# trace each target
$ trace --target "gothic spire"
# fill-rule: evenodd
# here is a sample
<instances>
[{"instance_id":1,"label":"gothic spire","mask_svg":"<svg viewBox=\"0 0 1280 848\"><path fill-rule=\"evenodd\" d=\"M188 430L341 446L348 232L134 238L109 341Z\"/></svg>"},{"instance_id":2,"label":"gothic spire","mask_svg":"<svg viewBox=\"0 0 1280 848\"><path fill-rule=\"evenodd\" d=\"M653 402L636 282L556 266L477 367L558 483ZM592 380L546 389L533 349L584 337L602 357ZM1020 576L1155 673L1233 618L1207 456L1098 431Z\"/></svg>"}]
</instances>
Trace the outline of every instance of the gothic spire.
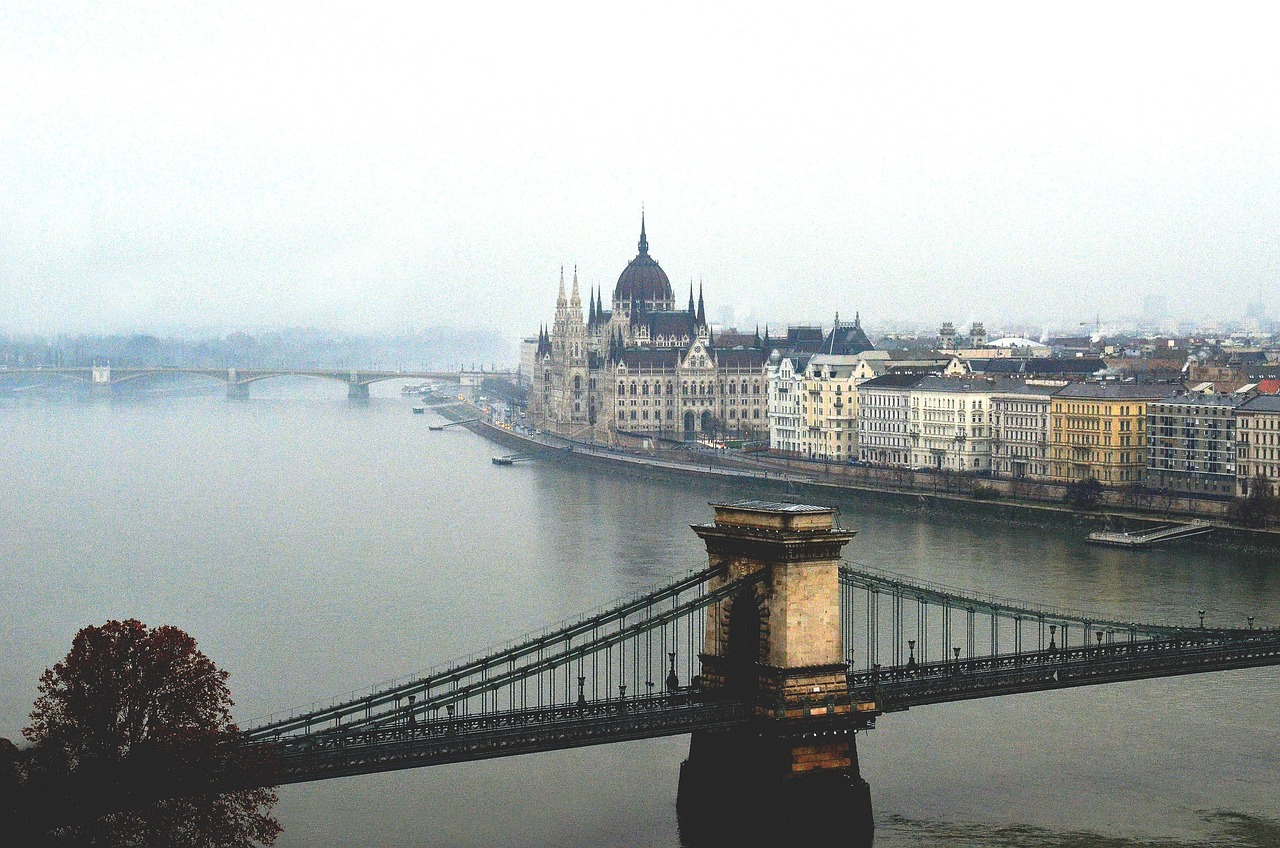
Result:
<instances>
[{"instance_id":1,"label":"gothic spire","mask_svg":"<svg viewBox=\"0 0 1280 848\"><path fill-rule=\"evenodd\" d=\"M642 222L640 238L638 245L640 255L648 255L648 243L645 228L645 222L643 208L642 209Z\"/></svg>"},{"instance_id":2,"label":"gothic spire","mask_svg":"<svg viewBox=\"0 0 1280 848\"><path fill-rule=\"evenodd\" d=\"M706 323L704 304L703 300L702 285L700 281L697 308L696 321L697 325L705 325Z\"/></svg>"},{"instance_id":3,"label":"gothic spire","mask_svg":"<svg viewBox=\"0 0 1280 848\"><path fill-rule=\"evenodd\" d=\"M691 278L690 285L688 312L692 315L696 313L696 308L694 299L693 282Z\"/></svg>"}]
</instances>

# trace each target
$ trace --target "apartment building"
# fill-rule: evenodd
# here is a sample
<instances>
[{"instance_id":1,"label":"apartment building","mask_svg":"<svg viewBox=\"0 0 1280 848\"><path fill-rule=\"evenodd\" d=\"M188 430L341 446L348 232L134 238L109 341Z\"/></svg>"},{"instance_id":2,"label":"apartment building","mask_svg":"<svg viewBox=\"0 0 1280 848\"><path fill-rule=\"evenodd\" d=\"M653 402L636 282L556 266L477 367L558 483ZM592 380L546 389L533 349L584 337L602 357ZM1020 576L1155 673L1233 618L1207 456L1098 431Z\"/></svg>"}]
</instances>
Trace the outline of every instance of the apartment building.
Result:
<instances>
[{"instance_id":1,"label":"apartment building","mask_svg":"<svg viewBox=\"0 0 1280 848\"><path fill-rule=\"evenodd\" d=\"M1050 479L1060 482L1073 482L1092 478L1110 487L1128 485L1142 481L1147 461L1146 405L1171 395L1174 389L1170 385L1125 383L1074 383L1060 389L1052 396L1050 419Z\"/></svg>"}]
</instances>

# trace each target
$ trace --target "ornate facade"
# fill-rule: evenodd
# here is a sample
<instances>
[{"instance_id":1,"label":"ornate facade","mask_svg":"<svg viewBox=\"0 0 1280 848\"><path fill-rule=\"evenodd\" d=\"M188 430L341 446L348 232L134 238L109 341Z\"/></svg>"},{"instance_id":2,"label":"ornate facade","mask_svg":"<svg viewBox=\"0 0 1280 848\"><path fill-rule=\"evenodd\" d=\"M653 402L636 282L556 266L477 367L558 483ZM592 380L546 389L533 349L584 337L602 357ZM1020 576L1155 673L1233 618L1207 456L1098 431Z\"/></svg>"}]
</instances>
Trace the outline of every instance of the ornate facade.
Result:
<instances>
[{"instance_id":1,"label":"ornate facade","mask_svg":"<svg viewBox=\"0 0 1280 848\"><path fill-rule=\"evenodd\" d=\"M535 426L574 439L613 442L621 432L679 439L729 436L758 437L768 432L765 343L758 335L723 332L717 337L706 318L701 290L695 302L691 284L687 308L679 310L667 275L650 254L643 216L638 253L619 276L607 311L600 291L589 292L584 315L576 267L568 297L562 271L554 323L539 333L528 414Z\"/></svg>"}]
</instances>

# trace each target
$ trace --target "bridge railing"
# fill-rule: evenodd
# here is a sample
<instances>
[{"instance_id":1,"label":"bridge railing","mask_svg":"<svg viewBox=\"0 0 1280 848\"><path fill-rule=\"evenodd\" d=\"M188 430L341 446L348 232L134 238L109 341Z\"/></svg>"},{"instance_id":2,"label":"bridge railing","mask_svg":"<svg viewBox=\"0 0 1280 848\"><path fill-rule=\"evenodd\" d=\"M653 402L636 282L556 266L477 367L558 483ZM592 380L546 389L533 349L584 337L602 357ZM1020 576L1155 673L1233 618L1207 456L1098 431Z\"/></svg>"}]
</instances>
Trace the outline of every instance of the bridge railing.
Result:
<instances>
[{"instance_id":1,"label":"bridge railing","mask_svg":"<svg viewBox=\"0 0 1280 848\"><path fill-rule=\"evenodd\" d=\"M1183 636L1003 655L881 668L849 674L851 696L862 701L874 701L880 710L889 711L932 703L1084 685L1280 663L1280 630L1243 630L1221 631L1187 629Z\"/></svg>"},{"instance_id":2,"label":"bridge railing","mask_svg":"<svg viewBox=\"0 0 1280 848\"><path fill-rule=\"evenodd\" d=\"M673 692L495 712L469 716L439 716L422 721L408 720L394 726L354 730L285 739L272 744L278 784L418 765L436 764L667 735L708 727L725 727L749 721L754 715L753 705L710 696L694 687L683 687Z\"/></svg>"}]
</instances>

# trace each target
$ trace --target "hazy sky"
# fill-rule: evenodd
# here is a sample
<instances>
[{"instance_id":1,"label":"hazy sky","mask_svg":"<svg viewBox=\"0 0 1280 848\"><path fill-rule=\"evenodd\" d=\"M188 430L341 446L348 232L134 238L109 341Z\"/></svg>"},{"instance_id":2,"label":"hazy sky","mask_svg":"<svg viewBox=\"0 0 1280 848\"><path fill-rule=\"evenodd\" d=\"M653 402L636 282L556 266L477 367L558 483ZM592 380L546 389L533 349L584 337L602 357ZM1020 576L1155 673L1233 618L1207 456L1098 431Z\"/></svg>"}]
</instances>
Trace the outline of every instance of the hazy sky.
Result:
<instances>
[{"instance_id":1,"label":"hazy sky","mask_svg":"<svg viewBox=\"0 0 1280 848\"><path fill-rule=\"evenodd\" d=\"M1137 313L1144 293L1166 290L1172 312L1237 316L1261 291L1274 301L1280 274L1280 52L1274 47L1278 13L1264 4L1072 3L807 4L523 3L26 2L7 0L0 16L0 332L310 325L363 330L455 323L530 333L551 320L561 264L609 292L635 251L642 203L652 249L681 296L700 279L712 316L729 306L740 323L861 314L865 321L1069 321Z\"/></svg>"}]
</instances>

